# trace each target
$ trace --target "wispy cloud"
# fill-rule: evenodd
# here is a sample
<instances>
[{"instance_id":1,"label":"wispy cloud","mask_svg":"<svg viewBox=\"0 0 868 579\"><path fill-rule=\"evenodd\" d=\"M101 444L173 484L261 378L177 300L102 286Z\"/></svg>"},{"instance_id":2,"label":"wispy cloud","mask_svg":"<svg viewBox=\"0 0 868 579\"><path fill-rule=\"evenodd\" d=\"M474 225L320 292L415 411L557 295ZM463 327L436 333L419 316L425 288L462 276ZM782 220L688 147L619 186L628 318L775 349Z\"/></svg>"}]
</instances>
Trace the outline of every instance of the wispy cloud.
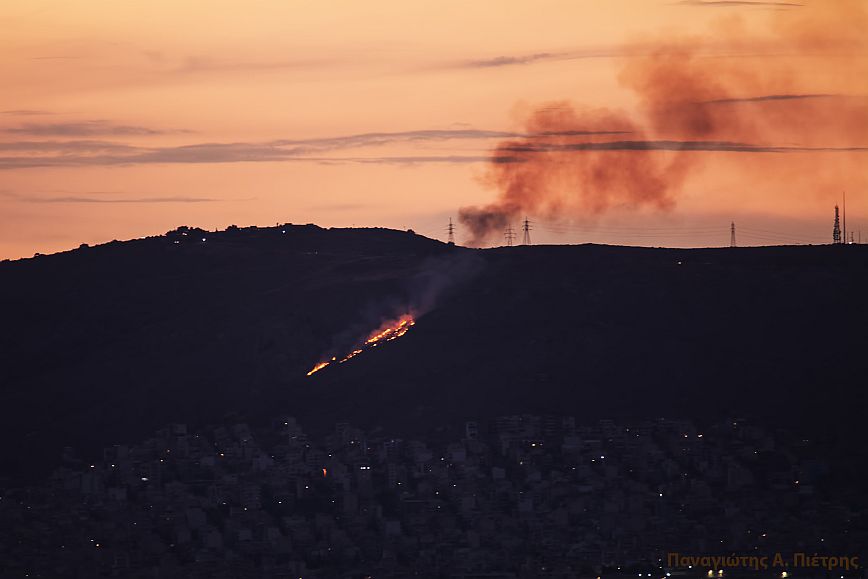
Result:
<instances>
[{"instance_id":1,"label":"wispy cloud","mask_svg":"<svg viewBox=\"0 0 868 579\"><path fill-rule=\"evenodd\" d=\"M639 47L611 46L588 47L562 51L545 51L533 53L512 55L500 55L491 57L465 60L445 64L437 68L454 69L484 69L505 67L527 65L552 61L556 61L619 57L635 53Z\"/></svg>"},{"instance_id":2,"label":"wispy cloud","mask_svg":"<svg viewBox=\"0 0 868 579\"><path fill-rule=\"evenodd\" d=\"M389 133L370 133L309 139L288 139L265 142L203 143L169 147L142 147L103 141L20 141L0 144L0 151L7 151L10 155L0 157L0 170L45 167L109 166L155 164L211 164L269 162L297 162L411 165L429 164L502 163L522 162L525 154L555 151L644 151L653 150L762 153L820 152L864 152L868 149L860 147L819 147L773 146L719 141L621 140L547 143L545 137L556 136L580 137L597 136L617 137L626 133L619 131L576 131L531 134L467 129L463 130L426 130ZM527 142L498 147L497 157L492 157L487 146L480 146L479 153L470 154L346 155L328 155L339 151L394 143L459 139L505 140L522 138Z\"/></svg>"},{"instance_id":3,"label":"wispy cloud","mask_svg":"<svg viewBox=\"0 0 868 579\"><path fill-rule=\"evenodd\" d=\"M471 60L464 63L467 68L486 68L515 65L527 64L540 61L564 58L563 53L555 53L543 52L533 54L513 56L499 56L487 59Z\"/></svg>"},{"instance_id":4,"label":"wispy cloud","mask_svg":"<svg viewBox=\"0 0 868 579\"><path fill-rule=\"evenodd\" d=\"M344 157L330 158L302 158L296 160L311 160L326 163L347 163L367 165L378 164L383 165L400 165L407 166L431 164L465 164L495 162L519 162L523 160L516 157L502 156L493 157L489 155L405 155L401 156Z\"/></svg>"},{"instance_id":5,"label":"wispy cloud","mask_svg":"<svg viewBox=\"0 0 868 579\"><path fill-rule=\"evenodd\" d=\"M707 152L764 153L844 152L868 152L868 147L814 147L759 145L744 143L724 141L685 141L663 140L623 140L621 141L568 143L564 144L520 145L500 147L499 151L521 154L528 153L596 151L684 151Z\"/></svg>"},{"instance_id":6,"label":"wispy cloud","mask_svg":"<svg viewBox=\"0 0 868 579\"><path fill-rule=\"evenodd\" d=\"M432 142L454 140L497 140L513 138L527 138L551 136L604 135L624 134L624 131L566 131L555 133L548 132L540 133L531 133L470 129L456 129L438 130L420 130L397 132L375 132L333 137L293 140L287 139L273 141L269 144L276 146L295 146L331 150L384 145L400 142Z\"/></svg>"},{"instance_id":7,"label":"wispy cloud","mask_svg":"<svg viewBox=\"0 0 868 579\"><path fill-rule=\"evenodd\" d=\"M85 140L53 141L20 141L0 142L0 152L21 153L27 154L38 153L48 153L53 152L68 155L78 155L104 153L119 154L130 154L142 151L141 147L111 141Z\"/></svg>"},{"instance_id":8,"label":"wispy cloud","mask_svg":"<svg viewBox=\"0 0 868 579\"><path fill-rule=\"evenodd\" d=\"M40 204L155 204L178 203L208 203L221 201L220 199L201 197L179 196L142 196L124 197L122 193L108 193L102 192L79 194L49 195L38 194L34 195L16 193L5 191L0 191L0 196L22 202Z\"/></svg>"},{"instance_id":9,"label":"wispy cloud","mask_svg":"<svg viewBox=\"0 0 868 579\"><path fill-rule=\"evenodd\" d=\"M17 109L15 110L8 110L0 111L0 114L12 116L34 116L49 115L54 113L46 111L41 110L25 109Z\"/></svg>"},{"instance_id":10,"label":"wispy cloud","mask_svg":"<svg viewBox=\"0 0 868 579\"><path fill-rule=\"evenodd\" d=\"M522 134L513 132L470 129L447 129L443 130L434 129L430 130L421 130L394 132L373 132L331 137L303 139L285 139L272 142L278 146L290 145L320 147L324 149L349 148L364 146L377 146L397 142L462 140L485 139L498 139L516 137Z\"/></svg>"},{"instance_id":11,"label":"wispy cloud","mask_svg":"<svg viewBox=\"0 0 868 579\"><path fill-rule=\"evenodd\" d=\"M817 93L815 94L783 94L765 95L749 97L729 98L704 101L700 104L728 104L751 103L760 103L782 101L805 100L813 99L836 98L846 98L846 95Z\"/></svg>"},{"instance_id":12,"label":"wispy cloud","mask_svg":"<svg viewBox=\"0 0 868 579\"><path fill-rule=\"evenodd\" d=\"M90 197L72 196L55 197L37 198L29 200L29 202L38 203L85 203L108 204L144 204L155 203L159 204L170 203L207 203L221 201L218 199L206 198L186 197L182 196L170 197L135 198L125 198L107 199Z\"/></svg>"},{"instance_id":13,"label":"wispy cloud","mask_svg":"<svg viewBox=\"0 0 868 579\"><path fill-rule=\"evenodd\" d=\"M435 69L492 69L539 64L547 62L630 57L647 55L652 53L657 47L641 43L631 43L629 44L590 46L554 51L547 50L521 54L510 54L448 62L432 68ZM754 42L749 45L743 44L741 51L735 52L730 45L723 43L705 42L702 47L697 47L697 54L701 56L718 57L740 57L761 54L775 54L780 52L780 46ZM731 3L758 6L774 4L781 6L798 6L798 4L762 2L732 2ZM710 3L704 2L696 5L713 5Z\"/></svg>"},{"instance_id":14,"label":"wispy cloud","mask_svg":"<svg viewBox=\"0 0 868 579\"><path fill-rule=\"evenodd\" d=\"M7 133L20 135L41 136L77 137L98 136L148 136L187 132L178 130L167 130L138 126L117 124L104 120L90 120L79 122L45 123L26 123L1 130Z\"/></svg>"},{"instance_id":15,"label":"wispy cloud","mask_svg":"<svg viewBox=\"0 0 868 579\"><path fill-rule=\"evenodd\" d=\"M681 5L707 7L745 6L766 7L784 7L788 8L805 6L804 4L780 1L765 1L759 0L755 1L747 0L682 0L676 3Z\"/></svg>"},{"instance_id":16,"label":"wispy cloud","mask_svg":"<svg viewBox=\"0 0 868 579\"><path fill-rule=\"evenodd\" d=\"M11 169L62 166L105 166L147 164L187 164L292 161L310 161L322 163L376 163L400 164L481 162L489 158L484 154L479 155L371 156L327 157L321 156L330 152L399 143L436 142L454 140L498 140L510 138L529 138L552 135L548 133L537 134L471 129L448 129L444 130L420 130L397 132L374 132L340 136L303 139L283 139L260 143L239 142L229 143L202 143L169 147L144 147L107 141L89 140L59 141L20 141L0 143L0 150L12 154L0 158L0 169ZM621 131L572 131L561 134L568 135L621 134Z\"/></svg>"}]
</instances>

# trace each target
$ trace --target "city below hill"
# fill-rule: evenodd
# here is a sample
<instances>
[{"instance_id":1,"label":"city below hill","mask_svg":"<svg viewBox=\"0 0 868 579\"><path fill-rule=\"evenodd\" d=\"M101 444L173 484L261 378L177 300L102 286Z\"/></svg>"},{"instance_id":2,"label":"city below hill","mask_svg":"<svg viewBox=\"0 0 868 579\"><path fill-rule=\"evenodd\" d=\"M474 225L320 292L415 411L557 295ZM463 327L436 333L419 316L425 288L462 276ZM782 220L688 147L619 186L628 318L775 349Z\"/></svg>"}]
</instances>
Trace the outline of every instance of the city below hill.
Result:
<instances>
[{"instance_id":1,"label":"city below hill","mask_svg":"<svg viewBox=\"0 0 868 579\"><path fill-rule=\"evenodd\" d=\"M0 472L11 480L44 476L57 465L66 446L88 457L113 444L136 442L169 422L201 426L238 418L261 424L282 415L294 416L313 433L331 431L337 422L411 435L508 414L569 415L585 418L689 417L698 421L745 417L834 441L835 453L865 453L861 421L865 406L868 247L858 245L695 249L642 248L611 246L523 246L478 250L448 245L408 232L380 229L335 229L288 225L268 228L234 228L218 233L183 227L162 236L109 244L0 264L3 330L0 341Z\"/></svg>"}]
</instances>

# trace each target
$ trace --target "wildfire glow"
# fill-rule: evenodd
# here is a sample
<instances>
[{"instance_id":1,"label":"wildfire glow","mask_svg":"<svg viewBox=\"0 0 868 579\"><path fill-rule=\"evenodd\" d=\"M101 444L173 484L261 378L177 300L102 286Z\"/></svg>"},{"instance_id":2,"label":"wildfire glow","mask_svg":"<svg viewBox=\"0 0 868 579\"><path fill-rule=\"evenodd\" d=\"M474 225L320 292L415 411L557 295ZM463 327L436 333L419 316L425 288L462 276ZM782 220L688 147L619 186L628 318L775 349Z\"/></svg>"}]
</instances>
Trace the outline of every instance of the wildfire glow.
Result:
<instances>
[{"instance_id":1,"label":"wildfire glow","mask_svg":"<svg viewBox=\"0 0 868 579\"><path fill-rule=\"evenodd\" d=\"M320 370L324 368L330 364L330 361L326 361L316 364L307 374L307 376L309 376Z\"/></svg>"},{"instance_id":2,"label":"wildfire glow","mask_svg":"<svg viewBox=\"0 0 868 579\"><path fill-rule=\"evenodd\" d=\"M370 337L365 341L365 345L376 345L380 342L393 340L404 335L415 322L411 315L406 315L396 320L388 323L376 331L372 333Z\"/></svg>"},{"instance_id":3,"label":"wildfire glow","mask_svg":"<svg viewBox=\"0 0 868 579\"><path fill-rule=\"evenodd\" d=\"M307 374L308 377L336 361L341 364L362 353L369 348L375 347L382 343L396 339L406 334L413 325L415 325L415 321L412 315L406 314L392 320L386 322L376 330L369 335L364 341L356 346L352 351L338 361L337 357L333 357L329 360L317 363Z\"/></svg>"}]
</instances>

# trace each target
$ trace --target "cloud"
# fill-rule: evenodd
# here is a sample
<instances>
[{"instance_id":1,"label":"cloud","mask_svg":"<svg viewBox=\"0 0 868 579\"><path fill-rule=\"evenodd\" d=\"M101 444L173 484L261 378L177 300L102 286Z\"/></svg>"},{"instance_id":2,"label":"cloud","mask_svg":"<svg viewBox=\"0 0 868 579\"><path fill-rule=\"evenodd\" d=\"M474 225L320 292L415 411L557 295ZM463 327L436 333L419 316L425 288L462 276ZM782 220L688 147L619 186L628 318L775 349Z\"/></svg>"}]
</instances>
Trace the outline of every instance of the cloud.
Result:
<instances>
[{"instance_id":1,"label":"cloud","mask_svg":"<svg viewBox=\"0 0 868 579\"><path fill-rule=\"evenodd\" d=\"M323 163L392 164L451 163L475 163L491 160L487 153L476 155L374 156L326 157L321 155L334 151L399 143L437 142L452 140L496 140L508 138L530 138L551 136L552 132L536 134L472 129L451 129L447 130L420 130L397 132L374 132L340 136L305 139L284 139L258 143L202 143L169 147L143 147L107 141L89 140L59 141L20 141L0 143L0 150L14 154L0 158L0 169L11 169L62 166L107 166L145 164L192 164L283 161L306 161ZM563 135L619 134L619 131L569 131Z\"/></svg>"},{"instance_id":2,"label":"cloud","mask_svg":"<svg viewBox=\"0 0 868 579\"><path fill-rule=\"evenodd\" d=\"M501 55L488 58L473 59L449 63L437 68L454 69L485 69L534 64L551 61L572 60L595 58L610 58L623 56L637 49L622 47L603 47L588 47L564 51L552 52L548 51L515 55Z\"/></svg>"},{"instance_id":3,"label":"cloud","mask_svg":"<svg viewBox=\"0 0 868 579\"><path fill-rule=\"evenodd\" d=\"M687 141L665 140L629 140L625 141L587 142L545 145L507 145L499 147L498 151L510 152L520 154L531 153L597 151L680 151L713 152L766 153L842 152L868 152L868 147L813 147L791 146L774 146L722 141Z\"/></svg>"},{"instance_id":4,"label":"cloud","mask_svg":"<svg viewBox=\"0 0 868 579\"><path fill-rule=\"evenodd\" d=\"M27 154L53 152L68 155L98 153L109 153L113 154L130 153L142 151L141 147L110 141L87 140L53 141L20 141L0 142L0 152L27 153Z\"/></svg>"},{"instance_id":5,"label":"cloud","mask_svg":"<svg viewBox=\"0 0 868 579\"><path fill-rule=\"evenodd\" d=\"M829 98L845 98L845 95L816 93L817 94L778 94L749 97L716 99L717 100L702 101L701 104L727 104L750 103L755 103L783 101Z\"/></svg>"},{"instance_id":6,"label":"cloud","mask_svg":"<svg viewBox=\"0 0 868 579\"><path fill-rule=\"evenodd\" d=\"M631 134L629 130L574 130L529 132L525 133L468 129L454 130L420 130L389 133L380 132L308 139L284 139L265 142L203 143L166 147L143 147L109 141L87 140L61 141L20 141L0 143L0 150L10 154L0 157L0 170L46 167L109 166L156 164L209 164L271 162L313 162L323 164L385 164L396 165L492 163L506 164L526 161L525 154L553 152L610 151L644 151L651 150L760 153L823 152L862 152L867 149L860 147L810 147L763 145L728 141L623 139L604 141L563 141L564 138L615 137ZM494 154L482 147L479 154L371 155L326 155L337 151L398 143L455 140L487 140L492 139L517 140L500 146ZM559 137L561 142L554 144L546 142L549 137Z\"/></svg>"},{"instance_id":7,"label":"cloud","mask_svg":"<svg viewBox=\"0 0 868 579\"><path fill-rule=\"evenodd\" d=\"M506 156L474 155L442 155L420 156L407 155L405 156L354 157L324 158L301 158L295 160L304 161L317 161L323 163L383 164L388 165L403 165L408 166L426 164L453 164L486 163L493 162L497 163L520 162L519 158Z\"/></svg>"},{"instance_id":8,"label":"cloud","mask_svg":"<svg viewBox=\"0 0 868 579\"><path fill-rule=\"evenodd\" d=\"M447 130L422 130L395 132L374 132L332 137L291 140L287 139L275 141L272 143L280 146L287 145L318 147L325 149L348 148L380 145L404 141L440 141L458 139L468 140L479 139L497 139L518 137L520 133L500 131L469 129L449 129Z\"/></svg>"},{"instance_id":9,"label":"cloud","mask_svg":"<svg viewBox=\"0 0 868 579\"><path fill-rule=\"evenodd\" d=\"M655 46L645 43L633 43L624 45L612 45L590 46L558 51L542 51L531 53L512 55L499 55L494 57L470 59L447 63L432 68L437 69L491 69L536 64L555 61L566 61L588 59L638 57L654 54ZM723 43L705 42L697 53L703 56L734 57L754 56L758 54L777 54L781 48L777 46L754 41L741 43L739 50L735 50L731 44ZM741 4L758 6L770 5L775 3L737 2ZM800 6L796 4L781 3L777 6ZM708 2L695 5L713 5Z\"/></svg>"},{"instance_id":10,"label":"cloud","mask_svg":"<svg viewBox=\"0 0 868 579\"><path fill-rule=\"evenodd\" d=\"M516 56L500 56L488 59L472 60L465 63L465 66L469 68L485 68L525 64L531 63L543 60L549 60L563 57L563 55L555 53L544 52L540 53Z\"/></svg>"},{"instance_id":11,"label":"cloud","mask_svg":"<svg viewBox=\"0 0 868 579\"><path fill-rule=\"evenodd\" d=\"M64 196L62 197L54 197L33 199L29 202L38 203L96 203L100 204L155 203L203 203L216 202L220 199L188 197L180 196L174 197L128 198L104 199L99 198L75 196Z\"/></svg>"},{"instance_id":12,"label":"cloud","mask_svg":"<svg viewBox=\"0 0 868 579\"><path fill-rule=\"evenodd\" d=\"M782 8L802 7L805 5L800 3L777 1L768 1L734 0L682 0L676 4L691 6L717 7L738 6L773 7Z\"/></svg>"},{"instance_id":13,"label":"cloud","mask_svg":"<svg viewBox=\"0 0 868 579\"><path fill-rule=\"evenodd\" d=\"M49 115L54 113L40 110L24 109L18 109L16 110L10 110L0 111L0 114L12 116L32 116Z\"/></svg>"},{"instance_id":14,"label":"cloud","mask_svg":"<svg viewBox=\"0 0 868 579\"><path fill-rule=\"evenodd\" d=\"M74 137L97 136L150 136L170 133L187 132L185 131L169 131L139 126L123 125L115 124L105 120L89 120L80 122L48 123L27 123L2 129L6 133L22 135L41 136L59 136Z\"/></svg>"},{"instance_id":15,"label":"cloud","mask_svg":"<svg viewBox=\"0 0 868 579\"><path fill-rule=\"evenodd\" d=\"M412 142L458 140L476 140L518 138L531 138L541 136L553 136L555 133L528 133L470 129L451 129L449 130L421 130L397 132L374 132L343 136L296 140L279 140L269 143L275 146L296 146L322 150L333 150L371 146L376 146L400 142ZM624 131L571 131L557 133L558 136L579 135L601 135L622 134Z\"/></svg>"},{"instance_id":16,"label":"cloud","mask_svg":"<svg viewBox=\"0 0 868 579\"><path fill-rule=\"evenodd\" d=\"M182 196L127 197L121 197L122 193L111 193L99 192L87 194L72 194L45 196L32 196L4 191L0 191L0 197L4 197L27 203L43 204L139 204L190 203L203 203L218 202L223 200L213 198Z\"/></svg>"}]
</instances>

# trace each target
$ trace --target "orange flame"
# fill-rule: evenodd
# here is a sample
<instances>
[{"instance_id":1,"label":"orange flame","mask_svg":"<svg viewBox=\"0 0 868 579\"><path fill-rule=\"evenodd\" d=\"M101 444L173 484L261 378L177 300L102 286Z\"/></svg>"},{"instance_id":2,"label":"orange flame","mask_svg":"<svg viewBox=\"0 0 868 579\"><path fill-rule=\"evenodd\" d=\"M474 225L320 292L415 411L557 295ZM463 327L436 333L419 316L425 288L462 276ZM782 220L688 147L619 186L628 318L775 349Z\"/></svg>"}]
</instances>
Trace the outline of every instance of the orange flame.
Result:
<instances>
[{"instance_id":1,"label":"orange flame","mask_svg":"<svg viewBox=\"0 0 868 579\"><path fill-rule=\"evenodd\" d=\"M327 366L332 362L337 361L341 364L362 353L367 349L378 346L381 343L396 339L406 334L415 323L413 316L409 314L405 314L396 319L392 320L386 322L368 336L368 338L358 345L348 354L338 361L336 357L331 358L331 360L319 362L307 374L308 377Z\"/></svg>"},{"instance_id":2,"label":"orange flame","mask_svg":"<svg viewBox=\"0 0 868 579\"><path fill-rule=\"evenodd\" d=\"M416 325L413 317L408 314L397 319L386 323L379 329L372 333L365 342L365 345L375 345L379 342L392 340L404 335L408 331L411 326Z\"/></svg>"},{"instance_id":3,"label":"orange flame","mask_svg":"<svg viewBox=\"0 0 868 579\"><path fill-rule=\"evenodd\" d=\"M316 364L307 374L307 376L311 376L311 375L324 368L330 364L330 361L324 361L326 362L321 362Z\"/></svg>"}]
</instances>

